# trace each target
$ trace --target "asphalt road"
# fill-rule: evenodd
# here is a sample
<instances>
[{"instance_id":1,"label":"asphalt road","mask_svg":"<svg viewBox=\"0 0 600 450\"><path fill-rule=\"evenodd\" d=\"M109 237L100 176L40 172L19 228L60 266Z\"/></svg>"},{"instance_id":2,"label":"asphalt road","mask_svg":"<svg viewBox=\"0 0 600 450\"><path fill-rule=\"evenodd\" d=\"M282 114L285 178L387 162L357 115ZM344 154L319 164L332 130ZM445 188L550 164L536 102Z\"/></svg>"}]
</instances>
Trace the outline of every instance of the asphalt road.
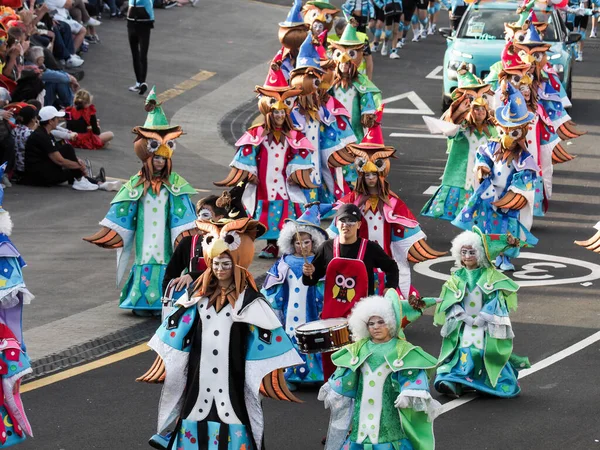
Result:
<instances>
[{"instance_id":1,"label":"asphalt road","mask_svg":"<svg viewBox=\"0 0 600 450\"><path fill-rule=\"evenodd\" d=\"M516 335L515 351L537 363L597 332L600 327L600 305L597 288L600 269L599 256L573 245L572 241L589 237L600 214L599 155L597 141L600 131L600 53L597 42L587 41L585 62L575 66L572 117L588 133L566 148L579 158L555 168L554 194L547 217L536 220L533 231L540 240L533 259L518 258L516 280L536 283L519 291L519 310L512 316ZM6 192L5 203L15 222L14 239L30 265L24 274L38 301L25 311L25 330L31 330L114 301L114 312L107 313L107 324L113 315L124 316L116 307L117 290L114 286L114 254L82 244L79 237L93 232L106 211L112 193L79 193L65 188L39 189L16 186ZM435 426L438 449L600 449L597 373L600 369L600 348L597 343L522 380L523 394L515 400L478 399L440 416ZM230 109L253 114L251 109L243 107L255 96L251 91L235 92L236 77L267 61L277 50L277 22L284 19L288 9L244 0L226 0L216 3L157 12L159 25L153 33L150 72L161 92L189 79L203 69L216 74L165 103L168 115L181 117L194 102L202 103L217 88L230 85L234 101ZM154 355L149 352L24 394L24 400L36 437L21 445L22 449L50 450L101 449L124 450L147 447L146 440L154 432L160 388L132 382L152 362ZM103 44L92 48L86 67L92 69L82 85L94 92L103 126L116 132L116 142L109 151L81 153L106 167L108 175L127 178L139 167L131 149L129 129L143 121L142 100L126 91L131 74L124 24L113 22L102 25ZM386 143L399 149L389 177L393 188L417 215L428 196L423 194L430 186L437 185L445 163L445 141L426 137L390 137L391 133L427 134L420 114L385 114L383 125ZM441 64L446 43L436 35L418 44L408 43L397 61L375 55L375 81L387 99L401 95L420 100L437 116L441 102L441 80L426 77ZM317 449L329 421L314 391L301 391L302 405L265 401L266 443L269 449ZM186 127L188 145L178 146L174 167L196 187L213 191L212 181L223 178L227 170L198 137L202 133L240 133L245 119L242 113L233 128L222 122L213 130L205 130L203 121ZM425 316L407 331L408 339L436 355L440 344L439 331L431 325L431 317ZM449 272L449 262L433 263L430 274L413 273L413 282L423 295L437 295L443 282L438 277ZM419 218L435 249L446 249L458 230L447 222ZM405 98L388 102L388 108L416 109L416 104ZM83 339L86 335L86 323L74 323ZM253 83L260 84L264 78L262 73ZM205 102L208 109L219 105Z\"/></svg>"}]
</instances>

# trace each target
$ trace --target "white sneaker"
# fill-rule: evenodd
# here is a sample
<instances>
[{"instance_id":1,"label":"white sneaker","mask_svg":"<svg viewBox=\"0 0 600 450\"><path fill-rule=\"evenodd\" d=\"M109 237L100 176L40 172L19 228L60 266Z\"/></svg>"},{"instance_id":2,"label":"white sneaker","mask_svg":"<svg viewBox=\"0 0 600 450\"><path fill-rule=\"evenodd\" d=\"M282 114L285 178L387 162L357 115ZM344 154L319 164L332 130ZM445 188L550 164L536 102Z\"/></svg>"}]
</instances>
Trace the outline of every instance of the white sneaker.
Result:
<instances>
[{"instance_id":1,"label":"white sneaker","mask_svg":"<svg viewBox=\"0 0 600 450\"><path fill-rule=\"evenodd\" d=\"M428 27L428 29L427 34L430 35L434 35L435 33L435 25Z\"/></svg>"},{"instance_id":2,"label":"white sneaker","mask_svg":"<svg viewBox=\"0 0 600 450\"><path fill-rule=\"evenodd\" d=\"M192 0L191 2L191 6L194 7L198 4L199 0Z\"/></svg>"},{"instance_id":3,"label":"white sneaker","mask_svg":"<svg viewBox=\"0 0 600 450\"><path fill-rule=\"evenodd\" d=\"M423 26L420 30L420 33L421 39L426 39L427 35L427 31Z\"/></svg>"},{"instance_id":4,"label":"white sneaker","mask_svg":"<svg viewBox=\"0 0 600 450\"><path fill-rule=\"evenodd\" d=\"M140 83L138 82L136 82L136 84L128 88L129 91L134 92L139 92L140 87Z\"/></svg>"},{"instance_id":5,"label":"white sneaker","mask_svg":"<svg viewBox=\"0 0 600 450\"><path fill-rule=\"evenodd\" d=\"M71 55L71 56L66 62L66 67L69 68L76 68L80 66L85 62L79 58L75 58L74 56L76 55Z\"/></svg>"},{"instance_id":6,"label":"white sneaker","mask_svg":"<svg viewBox=\"0 0 600 450\"><path fill-rule=\"evenodd\" d=\"M371 44L371 52L373 53L377 53L379 50L380 46L380 42L375 43L375 42Z\"/></svg>"},{"instance_id":7,"label":"white sneaker","mask_svg":"<svg viewBox=\"0 0 600 450\"><path fill-rule=\"evenodd\" d=\"M419 31L415 31L417 32L414 32L414 36L412 40L412 42L419 42L421 38L420 32Z\"/></svg>"},{"instance_id":8,"label":"white sneaker","mask_svg":"<svg viewBox=\"0 0 600 450\"><path fill-rule=\"evenodd\" d=\"M399 40L396 46L397 49L402 49L404 47L405 43L405 39L403 38Z\"/></svg>"},{"instance_id":9,"label":"white sneaker","mask_svg":"<svg viewBox=\"0 0 600 450\"><path fill-rule=\"evenodd\" d=\"M595 29L592 29L590 33L590 38L597 38L597 33Z\"/></svg>"},{"instance_id":10,"label":"white sneaker","mask_svg":"<svg viewBox=\"0 0 600 450\"><path fill-rule=\"evenodd\" d=\"M390 59L400 59L400 56L398 54L397 49L393 49L390 53Z\"/></svg>"},{"instance_id":11,"label":"white sneaker","mask_svg":"<svg viewBox=\"0 0 600 450\"><path fill-rule=\"evenodd\" d=\"M101 190L108 191L118 191L121 187L123 183L122 182L118 180L113 180L115 181L107 181L103 183L99 183L97 187Z\"/></svg>"},{"instance_id":12,"label":"white sneaker","mask_svg":"<svg viewBox=\"0 0 600 450\"><path fill-rule=\"evenodd\" d=\"M381 53L382 56L387 56L388 54L388 52L389 46L387 41L384 41L382 46Z\"/></svg>"},{"instance_id":13,"label":"white sneaker","mask_svg":"<svg viewBox=\"0 0 600 450\"><path fill-rule=\"evenodd\" d=\"M75 60L84 62L84 59L79 56L80 55L74 54L70 56L72 57L71 58L75 59Z\"/></svg>"},{"instance_id":14,"label":"white sneaker","mask_svg":"<svg viewBox=\"0 0 600 450\"><path fill-rule=\"evenodd\" d=\"M81 177L81 179L79 180L75 180L72 186L73 190L84 191L94 191L99 189L98 185L92 183L85 177Z\"/></svg>"},{"instance_id":15,"label":"white sneaker","mask_svg":"<svg viewBox=\"0 0 600 450\"><path fill-rule=\"evenodd\" d=\"M102 25L102 22L92 17L91 16L87 23L84 24L84 26L91 26L96 27Z\"/></svg>"},{"instance_id":16,"label":"white sneaker","mask_svg":"<svg viewBox=\"0 0 600 450\"><path fill-rule=\"evenodd\" d=\"M576 57L576 61L579 62L583 62L583 54L582 52Z\"/></svg>"}]
</instances>

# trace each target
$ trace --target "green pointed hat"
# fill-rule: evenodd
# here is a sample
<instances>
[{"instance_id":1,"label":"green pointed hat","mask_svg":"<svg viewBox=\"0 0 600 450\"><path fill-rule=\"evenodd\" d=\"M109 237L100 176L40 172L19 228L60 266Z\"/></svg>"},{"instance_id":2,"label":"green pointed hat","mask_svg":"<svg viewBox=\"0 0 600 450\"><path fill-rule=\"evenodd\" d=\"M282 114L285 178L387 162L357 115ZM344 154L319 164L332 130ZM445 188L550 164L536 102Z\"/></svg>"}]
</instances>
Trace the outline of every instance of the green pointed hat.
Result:
<instances>
[{"instance_id":1,"label":"green pointed hat","mask_svg":"<svg viewBox=\"0 0 600 450\"><path fill-rule=\"evenodd\" d=\"M348 16L345 13L348 23L343 32L339 40L336 44L338 44L345 47L356 46L364 45L365 44L364 40L359 39L357 35L357 29L353 26L350 23Z\"/></svg>"},{"instance_id":2,"label":"green pointed hat","mask_svg":"<svg viewBox=\"0 0 600 450\"><path fill-rule=\"evenodd\" d=\"M178 127L171 126L164 112L160 103L158 102L155 90L155 86L153 86L146 98L145 105L145 109L148 114L145 122L142 128L148 130L166 130Z\"/></svg>"},{"instance_id":3,"label":"green pointed hat","mask_svg":"<svg viewBox=\"0 0 600 450\"><path fill-rule=\"evenodd\" d=\"M519 248L530 247L530 245L513 236L509 233L505 234L486 234L476 226L473 226L472 231L478 235L481 239L487 258L492 265L495 262L496 258L506 250L510 248L519 247ZM512 244L508 242L511 237L516 241Z\"/></svg>"},{"instance_id":4,"label":"green pointed hat","mask_svg":"<svg viewBox=\"0 0 600 450\"><path fill-rule=\"evenodd\" d=\"M486 86L486 83L484 83L468 70L467 66L464 62L457 70L458 88L466 88L477 89Z\"/></svg>"}]
</instances>

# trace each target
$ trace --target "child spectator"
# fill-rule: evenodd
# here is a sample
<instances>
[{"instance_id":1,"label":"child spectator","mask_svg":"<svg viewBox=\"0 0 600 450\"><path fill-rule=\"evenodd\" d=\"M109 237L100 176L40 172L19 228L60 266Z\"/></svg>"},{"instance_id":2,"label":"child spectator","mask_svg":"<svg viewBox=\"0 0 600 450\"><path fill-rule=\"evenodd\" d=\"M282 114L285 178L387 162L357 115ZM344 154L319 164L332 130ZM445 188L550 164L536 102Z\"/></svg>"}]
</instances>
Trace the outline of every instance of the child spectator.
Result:
<instances>
[{"instance_id":1,"label":"child spectator","mask_svg":"<svg viewBox=\"0 0 600 450\"><path fill-rule=\"evenodd\" d=\"M66 108L66 120L67 128L71 131L77 133L77 137L70 142L74 147L94 150L103 148L113 139L114 135L111 131L101 132L96 115L96 111L95 107L92 103L93 98L88 91L81 89L75 95L74 106Z\"/></svg>"},{"instance_id":2,"label":"child spectator","mask_svg":"<svg viewBox=\"0 0 600 450\"><path fill-rule=\"evenodd\" d=\"M23 175L25 171L25 145L29 137L38 125L37 114L37 109L32 106L25 106L15 115L16 125L12 131L15 147L15 157L16 161L15 166L15 173L13 176L13 180L19 180Z\"/></svg>"}]
</instances>

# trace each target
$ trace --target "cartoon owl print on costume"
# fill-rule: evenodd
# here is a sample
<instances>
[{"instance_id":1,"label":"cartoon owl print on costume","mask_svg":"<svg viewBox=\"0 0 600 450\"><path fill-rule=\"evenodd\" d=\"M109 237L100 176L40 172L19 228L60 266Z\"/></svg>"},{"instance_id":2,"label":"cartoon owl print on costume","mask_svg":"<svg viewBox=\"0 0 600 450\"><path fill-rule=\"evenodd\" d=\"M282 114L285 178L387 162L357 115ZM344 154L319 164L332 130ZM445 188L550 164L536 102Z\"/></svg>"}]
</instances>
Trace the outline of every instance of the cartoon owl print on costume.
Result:
<instances>
[{"instance_id":1,"label":"cartoon owl print on costume","mask_svg":"<svg viewBox=\"0 0 600 450\"><path fill-rule=\"evenodd\" d=\"M338 302L342 302L347 303L352 302L356 294L355 290L356 282L356 277L346 277L342 274L338 273L338 274L335 278L335 284L332 289L333 298L335 298Z\"/></svg>"}]
</instances>

